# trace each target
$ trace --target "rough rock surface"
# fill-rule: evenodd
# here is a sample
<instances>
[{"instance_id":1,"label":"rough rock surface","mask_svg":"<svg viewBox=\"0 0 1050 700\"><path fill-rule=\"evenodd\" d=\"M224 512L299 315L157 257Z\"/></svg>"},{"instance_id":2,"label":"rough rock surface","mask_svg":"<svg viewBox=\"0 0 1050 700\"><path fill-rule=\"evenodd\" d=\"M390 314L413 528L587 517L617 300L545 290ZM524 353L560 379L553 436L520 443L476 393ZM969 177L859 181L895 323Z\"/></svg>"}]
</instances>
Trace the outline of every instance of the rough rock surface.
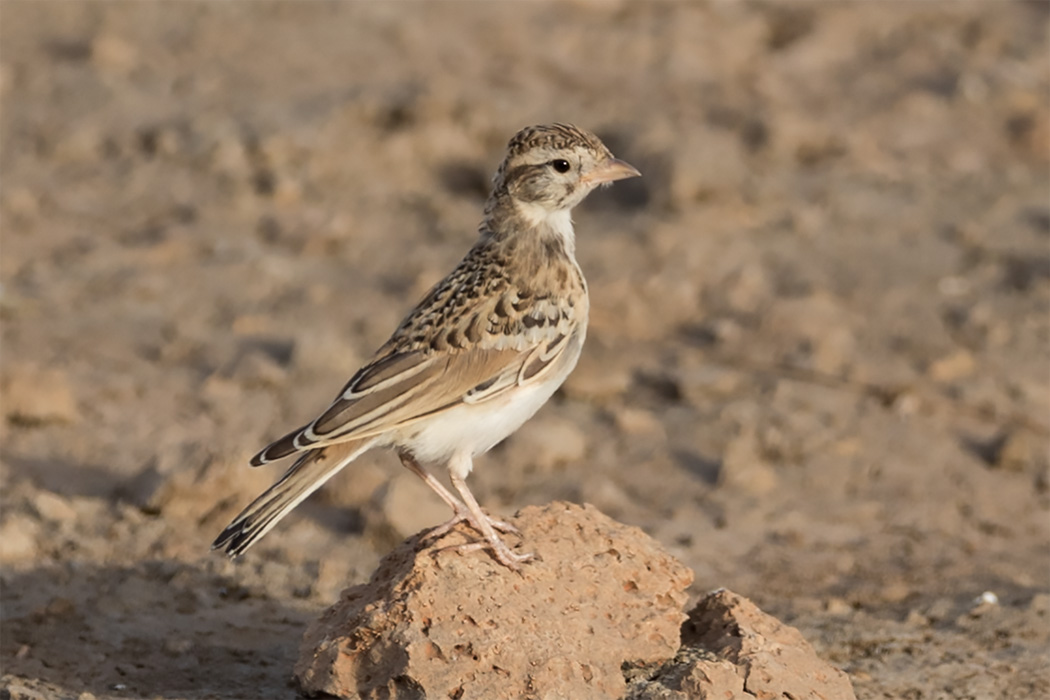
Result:
<instances>
[{"instance_id":1,"label":"rough rock surface","mask_svg":"<svg viewBox=\"0 0 1050 700\"><path fill-rule=\"evenodd\" d=\"M304 692L312 694L323 692L340 697L455 698L619 698L625 691L623 663L659 663L672 657L678 649L691 572L638 529L614 522L593 507L559 502L521 510L511 522L523 532L524 547L540 556L517 575L481 552L459 553L440 549L465 541L459 530L434 543L414 536L385 558L369 583L353 587L306 632L295 673Z\"/></svg>"},{"instance_id":2,"label":"rough rock surface","mask_svg":"<svg viewBox=\"0 0 1050 700\"><path fill-rule=\"evenodd\" d=\"M720 590L707 595L691 612L682 629L683 647L674 658L646 677L634 678L627 696L630 700L742 700L753 698L768 700L852 700L856 697L846 674L819 658L799 632L764 613L750 601L730 591Z\"/></svg>"}]
</instances>

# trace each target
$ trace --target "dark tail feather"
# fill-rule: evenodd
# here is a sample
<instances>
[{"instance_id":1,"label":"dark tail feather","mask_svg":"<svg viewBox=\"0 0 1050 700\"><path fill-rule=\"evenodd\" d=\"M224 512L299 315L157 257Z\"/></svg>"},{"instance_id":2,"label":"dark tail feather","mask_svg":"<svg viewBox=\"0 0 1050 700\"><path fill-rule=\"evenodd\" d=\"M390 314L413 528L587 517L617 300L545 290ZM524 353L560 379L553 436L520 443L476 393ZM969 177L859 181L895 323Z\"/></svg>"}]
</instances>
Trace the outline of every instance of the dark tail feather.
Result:
<instances>
[{"instance_id":1,"label":"dark tail feather","mask_svg":"<svg viewBox=\"0 0 1050 700\"><path fill-rule=\"evenodd\" d=\"M370 447L375 440L364 440L342 443L310 451L298 459L288 470L280 480L251 503L225 528L212 545L212 549L225 549L228 556L234 558L242 554L271 529L289 512L325 483L328 479Z\"/></svg>"},{"instance_id":2,"label":"dark tail feather","mask_svg":"<svg viewBox=\"0 0 1050 700\"><path fill-rule=\"evenodd\" d=\"M255 467L261 466L281 459L297 452L303 451L303 448L296 445L294 440L307 428L305 426L294 431L271 443L257 454L250 460L250 464Z\"/></svg>"}]
</instances>

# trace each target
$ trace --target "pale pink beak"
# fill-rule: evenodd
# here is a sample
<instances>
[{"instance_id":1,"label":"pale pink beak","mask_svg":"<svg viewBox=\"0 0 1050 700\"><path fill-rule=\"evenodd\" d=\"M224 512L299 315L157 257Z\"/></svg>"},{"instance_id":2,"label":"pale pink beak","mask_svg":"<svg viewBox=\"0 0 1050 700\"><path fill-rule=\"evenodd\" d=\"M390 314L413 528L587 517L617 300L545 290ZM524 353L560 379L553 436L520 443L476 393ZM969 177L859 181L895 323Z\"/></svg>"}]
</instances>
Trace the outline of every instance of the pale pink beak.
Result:
<instances>
[{"instance_id":1,"label":"pale pink beak","mask_svg":"<svg viewBox=\"0 0 1050 700\"><path fill-rule=\"evenodd\" d=\"M623 179L640 176L641 174L635 167L624 161L616 158L609 158L581 177L581 181L585 184L594 185L612 182Z\"/></svg>"}]
</instances>

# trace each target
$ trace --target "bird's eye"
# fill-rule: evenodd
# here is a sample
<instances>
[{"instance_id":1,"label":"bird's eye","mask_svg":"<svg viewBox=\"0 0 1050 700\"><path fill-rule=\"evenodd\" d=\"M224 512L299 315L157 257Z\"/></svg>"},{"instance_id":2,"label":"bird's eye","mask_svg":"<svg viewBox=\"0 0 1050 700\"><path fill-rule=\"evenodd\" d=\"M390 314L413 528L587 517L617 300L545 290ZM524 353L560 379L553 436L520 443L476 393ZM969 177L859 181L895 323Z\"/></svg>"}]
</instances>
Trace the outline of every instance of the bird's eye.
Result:
<instances>
[{"instance_id":1,"label":"bird's eye","mask_svg":"<svg viewBox=\"0 0 1050 700\"><path fill-rule=\"evenodd\" d=\"M557 172L561 173L565 173L569 171L571 167L570 163L564 159L555 159L550 162L550 164Z\"/></svg>"}]
</instances>

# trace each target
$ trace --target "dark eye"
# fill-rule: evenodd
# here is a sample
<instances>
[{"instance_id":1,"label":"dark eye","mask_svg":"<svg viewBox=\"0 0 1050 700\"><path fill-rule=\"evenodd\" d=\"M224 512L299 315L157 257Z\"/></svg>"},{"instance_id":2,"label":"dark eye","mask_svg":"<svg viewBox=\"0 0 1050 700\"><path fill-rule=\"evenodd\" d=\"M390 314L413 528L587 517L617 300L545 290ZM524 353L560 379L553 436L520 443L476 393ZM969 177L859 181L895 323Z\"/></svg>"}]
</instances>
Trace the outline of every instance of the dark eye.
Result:
<instances>
[{"instance_id":1,"label":"dark eye","mask_svg":"<svg viewBox=\"0 0 1050 700\"><path fill-rule=\"evenodd\" d=\"M564 159L555 159L550 162L550 164L557 172L561 173L565 173L569 171L571 167L570 163Z\"/></svg>"}]
</instances>

